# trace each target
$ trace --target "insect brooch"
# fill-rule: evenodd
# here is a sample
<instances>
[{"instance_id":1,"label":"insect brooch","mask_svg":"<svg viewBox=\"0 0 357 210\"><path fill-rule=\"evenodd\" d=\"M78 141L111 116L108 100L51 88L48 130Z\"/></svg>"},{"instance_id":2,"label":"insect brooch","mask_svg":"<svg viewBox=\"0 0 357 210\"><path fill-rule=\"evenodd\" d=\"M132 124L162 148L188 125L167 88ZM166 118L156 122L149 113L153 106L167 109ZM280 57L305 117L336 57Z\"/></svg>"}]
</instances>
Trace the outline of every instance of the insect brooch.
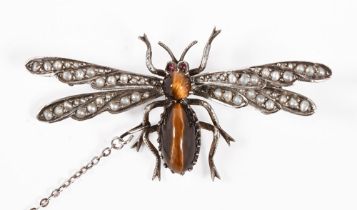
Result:
<instances>
[{"instance_id":1,"label":"insect brooch","mask_svg":"<svg viewBox=\"0 0 357 210\"><path fill-rule=\"evenodd\" d=\"M307 116L313 114L315 109L314 103L306 97L297 93L281 88L292 85L296 80L308 82L330 78L332 72L326 65L316 63L288 61L250 67L246 69L200 74L206 67L212 41L221 31L214 29L209 38L204 50L200 65L196 68L190 68L188 63L184 59L187 52L197 41L190 43L184 50L178 60L169 48L160 41L159 45L167 51L171 58L164 70L155 68L152 62L152 52L150 43L146 35L139 37L146 45L146 64L149 71L157 77L138 74L75 60L53 57L40 58L29 61L26 66L31 73L45 75L54 75L62 82L70 85L85 84L90 84L92 88L103 91L91 93L76 95L60 99L44 107L37 116L39 120L52 123L70 117L76 120L87 120L103 112L119 113L164 95L164 99L152 102L146 106L142 123L112 141L112 145L106 149L78 172L62 186L54 191L49 198L43 199L40 206L47 206L50 197L55 197L65 188L88 169L110 154L113 149L120 149L131 140L134 132L139 132L139 137L133 147L139 150L143 142L156 157L156 162L153 177L160 179L161 158L164 162L164 166L169 168L172 172L182 174L193 168L199 155L201 135L201 128L213 132L213 139L208 158L212 179L219 178L213 159L219 137L222 136L229 145L234 139L222 129L212 108L205 100L194 98L188 98L190 94L218 101L236 108L244 107L250 104L266 114L274 113L281 109L295 114ZM199 120L191 106L203 106L210 116L212 123L203 122ZM164 108L160 121L156 124L151 124L149 120L149 112L158 107ZM148 137L153 132L158 132L158 149L154 146Z\"/></svg>"}]
</instances>

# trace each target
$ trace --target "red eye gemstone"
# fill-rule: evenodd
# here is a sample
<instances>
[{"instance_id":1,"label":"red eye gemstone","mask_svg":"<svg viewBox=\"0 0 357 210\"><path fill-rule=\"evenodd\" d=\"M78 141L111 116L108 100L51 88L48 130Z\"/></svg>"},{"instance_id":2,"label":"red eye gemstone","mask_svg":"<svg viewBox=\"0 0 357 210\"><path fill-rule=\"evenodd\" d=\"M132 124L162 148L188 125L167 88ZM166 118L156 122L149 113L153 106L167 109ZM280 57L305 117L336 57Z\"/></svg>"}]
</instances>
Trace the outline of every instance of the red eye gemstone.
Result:
<instances>
[{"instance_id":1,"label":"red eye gemstone","mask_svg":"<svg viewBox=\"0 0 357 210\"><path fill-rule=\"evenodd\" d=\"M183 71L186 71L187 69L187 64L185 63L180 63L179 65L179 69Z\"/></svg>"},{"instance_id":2,"label":"red eye gemstone","mask_svg":"<svg viewBox=\"0 0 357 210\"><path fill-rule=\"evenodd\" d=\"M175 64L173 63L168 63L166 68L167 70L168 71L173 72L175 69Z\"/></svg>"}]
</instances>

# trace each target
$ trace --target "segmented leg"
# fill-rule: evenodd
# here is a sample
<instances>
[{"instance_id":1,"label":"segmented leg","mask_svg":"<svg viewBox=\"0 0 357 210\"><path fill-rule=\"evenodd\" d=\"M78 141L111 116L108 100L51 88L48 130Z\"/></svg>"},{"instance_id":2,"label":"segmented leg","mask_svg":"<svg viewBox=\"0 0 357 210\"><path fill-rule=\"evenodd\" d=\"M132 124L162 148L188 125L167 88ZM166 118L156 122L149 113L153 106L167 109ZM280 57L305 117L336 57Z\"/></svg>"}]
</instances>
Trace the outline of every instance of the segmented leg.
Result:
<instances>
[{"instance_id":1,"label":"segmented leg","mask_svg":"<svg viewBox=\"0 0 357 210\"><path fill-rule=\"evenodd\" d=\"M142 132L135 143L131 146L131 148L136 149L136 150L138 153L141 147L143 142L143 138L144 132Z\"/></svg>"},{"instance_id":2,"label":"segmented leg","mask_svg":"<svg viewBox=\"0 0 357 210\"><path fill-rule=\"evenodd\" d=\"M212 32L204 49L200 65L199 67L191 70L189 72L190 76L195 75L201 72L205 69L207 62L211 46L211 44L213 40L221 31L222 30L217 30L215 27Z\"/></svg>"},{"instance_id":3,"label":"segmented leg","mask_svg":"<svg viewBox=\"0 0 357 210\"><path fill-rule=\"evenodd\" d=\"M207 111L212 121L214 126L218 129L219 132L223 137L226 141L229 146L230 144L230 142L234 142L234 140L228 133L223 130L219 124L218 119L211 106L205 101L198 99L187 99L187 103L190 105L196 105L204 107Z\"/></svg>"},{"instance_id":4,"label":"segmented leg","mask_svg":"<svg viewBox=\"0 0 357 210\"><path fill-rule=\"evenodd\" d=\"M149 71L154 74L161 76L165 76L166 74L166 72L164 70L158 69L155 68L152 62L152 52L151 45L145 33L143 36L139 36L139 40L140 39L145 43L147 47L146 56L146 64Z\"/></svg>"},{"instance_id":5,"label":"segmented leg","mask_svg":"<svg viewBox=\"0 0 357 210\"><path fill-rule=\"evenodd\" d=\"M211 177L213 182L216 176L219 180L220 178L220 177L215 165L213 159L217 146L219 137L219 133L218 129L214 126L208 123L199 121L199 124L202 129L205 129L209 131L212 131L213 135L213 139L209 153L209 155L208 160L211 173Z\"/></svg>"},{"instance_id":6,"label":"segmented leg","mask_svg":"<svg viewBox=\"0 0 357 210\"><path fill-rule=\"evenodd\" d=\"M149 119L149 113L154 109L159 107L163 107L169 104L171 102L167 100L158 100L160 101L155 101L147 105L144 110L143 124L145 125L150 124Z\"/></svg>"},{"instance_id":7,"label":"segmented leg","mask_svg":"<svg viewBox=\"0 0 357 210\"><path fill-rule=\"evenodd\" d=\"M144 127L146 126L150 126L149 117L150 112L154 109L159 107L163 107L169 103L165 100L161 100L159 101L155 101L147 105L144 110L144 114L143 121L139 126L143 126ZM144 132L142 132L139 137L136 143L132 145L132 148L136 148L136 149L138 152L143 142L143 136Z\"/></svg>"},{"instance_id":8,"label":"segmented leg","mask_svg":"<svg viewBox=\"0 0 357 210\"><path fill-rule=\"evenodd\" d=\"M146 145L147 145L150 150L154 155L156 159L156 162L152 179L154 180L157 177L159 181L160 179L161 161L160 156L158 151L148 138L149 134L154 132L157 131L158 127L158 125L153 125L144 131L143 136L143 140Z\"/></svg>"}]
</instances>

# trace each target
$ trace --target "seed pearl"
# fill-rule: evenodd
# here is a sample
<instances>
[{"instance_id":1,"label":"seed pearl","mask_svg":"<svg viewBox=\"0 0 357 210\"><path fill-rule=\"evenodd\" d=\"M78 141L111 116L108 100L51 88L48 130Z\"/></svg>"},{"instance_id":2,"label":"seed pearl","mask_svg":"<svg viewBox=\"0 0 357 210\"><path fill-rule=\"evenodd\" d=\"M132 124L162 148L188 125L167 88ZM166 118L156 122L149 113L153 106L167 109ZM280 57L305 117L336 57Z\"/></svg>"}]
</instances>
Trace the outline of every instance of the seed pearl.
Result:
<instances>
[{"instance_id":1,"label":"seed pearl","mask_svg":"<svg viewBox=\"0 0 357 210\"><path fill-rule=\"evenodd\" d=\"M300 107L300 111L305 112L309 110L310 106L310 105L309 101L305 100L303 100L302 102L301 100Z\"/></svg>"},{"instance_id":2,"label":"seed pearl","mask_svg":"<svg viewBox=\"0 0 357 210\"><path fill-rule=\"evenodd\" d=\"M310 66L306 68L306 75L309 76L313 76L315 71L313 66Z\"/></svg>"},{"instance_id":3,"label":"seed pearl","mask_svg":"<svg viewBox=\"0 0 357 210\"><path fill-rule=\"evenodd\" d=\"M259 77L256 75L252 75L250 80L253 85L254 85L258 84L259 80Z\"/></svg>"},{"instance_id":4,"label":"seed pearl","mask_svg":"<svg viewBox=\"0 0 357 210\"><path fill-rule=\"evenodd\" d=\"M270 72L268 68L265 68L261 71L262 77L268 78L270 74Z\"/></svg>"},{"instance_id":5,"label":"seed pearl","mask_svg":"<svg viewBox=\"0 0 357 210\"><path fill-rule=\"evenodd\" d=\"M120 79L121 83L127 83L128 81L128 76L126 74L122 74L121 76L120 74Z\"/></svg>"},{"instance_id":6,"label":"seed pearl","mask_svg":"<svg viewBox=\"0 0 357 210\"><path fill-rule=\"evenodd\" d=\"M72 79L72 75L71 72L65 71L62 76L64 80L69 81Z\"/></svg>"},{"instance_id":7,"label":"seed pearl","mask_svg":"<svg viewBox=\"0 0 357 210\"><path fill-rule=\"evenodd\" d=\"M289 82L293 81L293 76L294 76L292 72L288 71L285 71L283 75L284 82L285 81Z\"/></svg>"},{"instance_id":8,"label":"seed pearl","mask_svg":"<svg viewBox=\"0 0 357 210\"><path fill-rule=\"evenodd\" d=\"M100 106L102 106L104 103L104 99L101 97L97 97L99 98L95 98L97 99L95 100L97 105Z\"/></svg>"},{"instance_id":9,"label":"seed pearl","mask_svg":"<svg viewBox=\"0 0 357 210\"><path fill-rule=\"evenodd\" d=\"M274 109L275 104L273 103L275 102L269 99L265 104L266 109L270 110Z\"/></svg>"},{"instance_id":10,"label":"seed pearl","mask_svg":"<svg viewBox=\"0 0 357 210\"><path fill-rule=\"evenodd\" d=\"M52 67L51 63L49 61L45 61L47 62L44 62L43 67L45 71L50 71Z\"/></svg>"},{"instance_id":11,"label":"seed pearl","mask_svg":"<svg viewBox=\"0 0 357 210\"><path fill-rule=\"evenodd\" d=\"M271 77L273 81L278 81L280 78L280 72L278 71L274 71L271 73Z\"/></svg>"},{"instance_id":12,"label":"seed pearl","mask_svg":"<svg viewBox=\"0 0 357 210\"><path fill-rule=\"evenodd\" d=\"M32 67L32 71L36 72L36 71L40 70L41 67L39 63L37 62L33 62Z\"/></svg>"},{"instance_id":13,"label":"seed pearl","mask_svg":"<svg viewBox=\"0 0 357 210\"><path fill-rule=\"evenodd\" d=\"M291 63L289 63L288 66L289 69L292 69L293 68L293 64Z\"/></svg>"},{"instance_id":14,"label":"seed pearl","mask_svg":"<svg viewBox=\"0 0 357 210\"><path fill-rule=\"evenodd\" d=\"M130 104L130 100L129 97L123 97L122 99L121 97L120 103L123 105L129 105Z\"/></svg>"},{"instance_id":15,"label":"seed pearl","mask_svg":"<svg viewBox=\"0 0 357 210\"><path fill-rule=\"evenodd\" d=\"M53 113L49 110L45 110L43 114L46 120L48 121L52 119L53 117Z\"/></svg>"},{"instance_id":16,"label":"seed pearl","mask_svg":"<svg viewBox=\"0 0 357 210\"><path fill-rule=\"evenodd\" d=\"M103 87L105 85L105 81L104 78L100 78L96 79L95 83L97 87Z\"/></svg>"},{"instance_id":17,"label":"seed pearl","mask_svg":"<svg viewBox=\"0 0 357 210\"><path fill-rule=\"evenodd\" d=\"M116 80L115 76L109 76L107 79L108 84L111 85L115 85L116 84Z\"/></svg>"},{"instance_id":18,"label":"seed pearl","mask_svg":"<svg viewBox=\"0 0 357 210\"><path fill-rule=\"evenodd\" d=\"M265 100L265 97L262 95L257 95L256 100L258 104L263 104Z\"/></svg>"},{"instance_id":19,"label":"seed pearl","mask_svg":"<svg viewBox=\"0 0 357 210\"><path fill-rule=\"evenodd\" d=\"M246 94L248 98L253 99L254 99L255 95L255 91L253 90L248 90Z\"/></svg>"},{"instance_id":20,"label":"seed pearl","mask_svg":"<svg viewBox=\"0 0 357 210\"><path fill-rule=\"evenodd\" d=\"M143 95L143 98L147 98L151 95L150 94L149 92L145 92Z\"/></svg>"},{"instance_id":21,"label":"seed pearl","mask_svg":"<svg viewBox=\"0 0 357 210\"><path fill-rule=\"evenodd\" d=\"M305 66L302 64L300 64L295 67L295 73L296 71L299 75L300 74L304 73L305 69Z\"/></svg>"},{"instance_id":22,"label":"seed pearl","mask_svg":"<svg viewBox=\"0 0 357 210\"><path fill-rule=\"evenodd\" d=\"M109 105L111 110L116 111L120 109L119 103L115 102L110 102L110 104Z\"/></svg>"},{"instance_id":23,"label":"seed pearl","mask_svg":"<svg viewBox=\"0 0 357 210\"><path fill-rule=\"evenodd\" d=\"M235 75L232 73L230 75L229 73L228 79L229 83L236 83L237 79Z\"/></svg>"},{"instance_id":24,"label":"seed pearl","mask_svg":"<svg viewBox=\"0 0 357 210\"><path fill-rule=\"evenodd\" d=\"M87 69L86 74L88 77L94 77L96 73L93 67L91 67Z\"/></svg>"},{"instance_id":25,"label":"seed pearl","mask_svg":"<svg viewBox=\"0 0 357 210\"><path fill-rule=\"evenodd\" d=\"M62 62L57 60L57 61L54 62L53 66L55 70L61 70L62 68Z\"/></svg>"},{"instance_id":26,"label":"seed pearl","mask_svg":"<svg viewBox=\"0 0 357 210\"><path fill-rule=\"evenodd\" d=\"M295 98L291 98L289 101L289 106L292 108L297 108L298 107L298 103L296 99Z\"/></svg>"},{"instance_id":27,"label":"seed pearl","mask_svg":"<svg viewBox=\"0 0 357 210\"><path fill-rule=\"evenodd\" d=\"M63 114L63 110L64 111L62 106L57 106L54 110L54 112L57 116L61 116Z\"/></svg>"},{"instance_id":28,"label":"seed pearl","mask_svg":"<svg viewBox=\"0 0 357 210\"><path fill-rule=\"evenodd\" d=\"M249 83L250 77L248 74L242 74L240 78L239 79L240 84L245 85L247 85Z\"/></svg>"},{"instance_id":29,"label":"seed pearl","mask_svg":"<svg viewBox=\"0 0 357 210\"><path fill-rule=\"evenodd\" d=\"M230 91L225 91L223 95L224 100L228 102L232 100L232 92Z\"/></svg>"},{"instance_id":30,"label":"seed pearl","mask_svg":"<svg viewBox=\"0 0 357 210\"><path fill-rule=\"evenodd\" d=\"M324 77L326 74L326 72L324 68L320 67L318 67L318 74L320 77Z\"/></svg>"},{"instance_id":31,"label":"seed pearl","mask_svg":"<svg viewBox=\"0 0 357 210\"><path fill-rule=\"evenodd\" d=\"M86 109L82 107L78 109L76 113L76 116L80 118L84 117L86 114Z\"/></svg>"},{"instance_id":32,"label":"seed pearl","mask_svg":"<svg viewBox=\"0 0 357 210\"><path fill-rule=\"evenodd\" d=\"M237 105L241 105L243 101L243 99L240 95L236 95L233 99L233 103Z\"/></svg>"},{"instance_id":33,"label":"seed pearl","mask_svg":"<svg viewBox=\"0 0 357 210\"><path fill-rule=\"evenodd\" d=\"M81 69L80 69L76 71L75 74L76 79L79 80L83 79L85 75L85 72Z\"/></svg>"},{"instance_id":34,"label":"seed pearl","mask_svg":"<svg viewBox=\"0 0 357 210\"><path fill-rule=\"evenodd\" d=\"M70 102L66 101L65 101L63 105L65 110L69 111L70 110L73 108L72 104Z\"/></svg>"},{"instance_id":35,"label":"seed pearl","mask_svg":"<svg viewBox=\"0 0 357 210\"><path fill-rule=\"evenodd\" d=\"M221 89L216 89L214 92L214 96L217 98L221 98L222 94L222 93Z\"/></svg>"},{"instance_id":36,"label":"seed pearl","mask_svg":"<svg viewBox=\"0 0 357 210\"><path fill-rule=\"evenodd\" d=\"M97 105L96 107L95 103L92 103L88 104L87 108L88 112L93 114L94 113L97 111Z\"/></svg>"},{"instance_id":37,"label":"seed pearl","mask_svg":"<svg viewBox=\"0 0 357 210\"><path fill-rule=\"evenodd\" d=\"M132 92L131 99L133 102L137 102L140 101L141 98L140 93L136 92L134 92L133 94Z\"/></svg>"},{"instance_id":38,"label":"seed pearl","mask_svg":"<svg viewBox=\"0 0 357 210\"><path fill-rule=\"evenodd\" d=\"M281 95L279 99L279 102L283 104L287 102L288 99L287 96L283 95Z\"/></svg>"}]
</instances>

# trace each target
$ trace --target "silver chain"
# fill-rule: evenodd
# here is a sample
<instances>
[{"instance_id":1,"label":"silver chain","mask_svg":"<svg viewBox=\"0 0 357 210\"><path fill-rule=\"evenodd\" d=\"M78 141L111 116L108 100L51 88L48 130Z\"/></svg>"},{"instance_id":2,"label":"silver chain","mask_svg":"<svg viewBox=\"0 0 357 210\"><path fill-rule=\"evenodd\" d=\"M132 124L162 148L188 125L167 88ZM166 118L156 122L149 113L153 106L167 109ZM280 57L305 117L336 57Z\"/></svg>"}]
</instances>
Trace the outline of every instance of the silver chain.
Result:
<instances>
[{"instance_id":1,"label":"silver chain","mask_svg":"<svg viewBox=\"0 0 357 210\"><path fill-rule=\"evenodd\" d=\"M91 161L85 165L76 172L61 185L57 188L52 191L49 196L42 198L37 207L34 207L29 210L38 210L38 209L47 207L49 204L50 200L57 197L67 188L89 170L91 169L99 163L102 159L111 155L113 150L119 150L121 149L128 143L133 139L134 135L132 135L132 134L145 128L147 126L144 126L140 125L136 127L125 133L119 137L115 137L111 142L110 146L103 149L99 155L93 157ZM124 141L124 137L128 136L129 135L128 139Z\"/></svg>"}]
</instances>

